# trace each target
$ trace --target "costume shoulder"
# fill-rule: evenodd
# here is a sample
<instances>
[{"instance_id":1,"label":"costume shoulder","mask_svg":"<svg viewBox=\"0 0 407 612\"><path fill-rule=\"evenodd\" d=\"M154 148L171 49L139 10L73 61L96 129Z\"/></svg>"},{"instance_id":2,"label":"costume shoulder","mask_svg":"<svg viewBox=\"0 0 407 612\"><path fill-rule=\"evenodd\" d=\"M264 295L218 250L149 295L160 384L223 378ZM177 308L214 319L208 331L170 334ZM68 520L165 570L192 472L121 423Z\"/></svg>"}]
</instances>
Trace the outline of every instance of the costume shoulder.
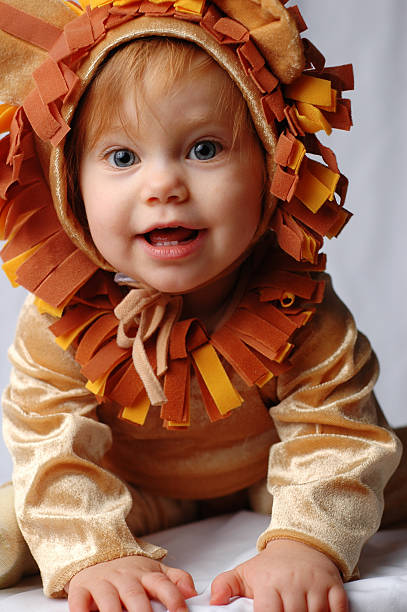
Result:
<instances>
[{"instance_id":1,"label":"costume shoulder","mask_svg":"<svg viewBox=\"0 0 407 612\"><path fill-rule=\"evenodd\" d=\"M35 298L29 294L23 305L19 316L14 343L9 350L9 356L13 366L28 375L53 384L57 382L55 378L58 371L58 386L71 387L73 383L80 387L85 387L86 381L80 373L80 367L75 359L71 350L63 350L55 341L55 337L49 328L55 322L55 318L45 313L41 314L35 303Z\"/></svg>"},{"instance_id":2,"label":"costume shoulder","mask_svg":"<svg viewBox=\"0 0 407 612\"><path fill-rule=\"evenodd\" d=\"M372 360L377 375L378 371L377 360L371 348L369 340L361 333L357 329L356 323L352 314L348 308L338 296L333 287L331 277L327 274L319 274L319 279L324 281L325 285L324 298L316 307L313 316L307 325L299 330L296 340L297 349L291 358L292 368L283 376L279 378L280 392L285 395L290 387L283 391L288 381L299 380L305 380L307 372L314 372L314 368L320 368L322 364L329 364L339 363L347 349L352 349L352 367L357 368L360 361ZM326 371L323 376L326 377Z\"/></svg>"}]
</instances>

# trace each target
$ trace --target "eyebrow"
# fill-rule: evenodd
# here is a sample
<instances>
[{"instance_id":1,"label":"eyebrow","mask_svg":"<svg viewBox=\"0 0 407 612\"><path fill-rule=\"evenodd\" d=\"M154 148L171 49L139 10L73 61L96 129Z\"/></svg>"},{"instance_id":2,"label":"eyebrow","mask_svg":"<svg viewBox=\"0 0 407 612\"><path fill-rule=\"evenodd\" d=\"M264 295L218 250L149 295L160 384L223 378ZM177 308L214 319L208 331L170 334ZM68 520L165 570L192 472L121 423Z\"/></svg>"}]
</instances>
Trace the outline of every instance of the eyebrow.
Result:
<instances>
[{"instance_id":1,"label":"eyebrow","mask_svg":"<svg viewBox=\"0 0 407 612\"><path fill-rule=\"evenodd\" d=\"M103 130L103 131L98 138L94 140L91 148L102 147L106 145L113 139L125 136L129 139L131 138L131 133L122 126L116 126Z\"/></svg>"},{"instance_id":2,"label":"eyebrow","mask_svg":"<svg viewBox=\"0 0 407 612\"><path fill-rule=\"evenodd\" d=\"M223 113L219 118L210 114L210 109L200 110L195 111L189 108L190 114L179 116L182 127L185 131L196 129L203 128L210 123L210 129L217 129L221 128L226 129L233 130L233 121L227 113ZM103 131L98 139L94 143L91 148L93 149L103 147L111 140L125 136L130 140L134 142L137 138L138 127L134 125L134 119L127 118L127 127L119 121L109 126Z\"/></svg>"}]
</instances>

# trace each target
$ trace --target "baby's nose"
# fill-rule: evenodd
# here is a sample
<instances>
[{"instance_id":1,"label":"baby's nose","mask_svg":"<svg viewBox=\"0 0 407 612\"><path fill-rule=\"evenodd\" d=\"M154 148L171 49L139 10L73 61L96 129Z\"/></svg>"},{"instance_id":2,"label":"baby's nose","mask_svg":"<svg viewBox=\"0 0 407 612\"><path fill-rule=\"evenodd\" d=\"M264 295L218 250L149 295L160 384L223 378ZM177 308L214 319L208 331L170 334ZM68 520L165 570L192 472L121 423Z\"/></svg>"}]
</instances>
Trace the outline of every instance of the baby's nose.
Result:
<instances>
[{"instance_id":1,"label":"baby's nose","mask_svg":"<svg viewBox=\"0 0 407 612\"><path fill-rule=\"evenodd\" d=\"M188 197L188 189L185 181L181 175L175 170L170 168L165 170L161 170L150 175L146 181L143 191L144 201L148 204L164 204L173 203L173 204L185 202Z\"/></svg>"}]
</instances>

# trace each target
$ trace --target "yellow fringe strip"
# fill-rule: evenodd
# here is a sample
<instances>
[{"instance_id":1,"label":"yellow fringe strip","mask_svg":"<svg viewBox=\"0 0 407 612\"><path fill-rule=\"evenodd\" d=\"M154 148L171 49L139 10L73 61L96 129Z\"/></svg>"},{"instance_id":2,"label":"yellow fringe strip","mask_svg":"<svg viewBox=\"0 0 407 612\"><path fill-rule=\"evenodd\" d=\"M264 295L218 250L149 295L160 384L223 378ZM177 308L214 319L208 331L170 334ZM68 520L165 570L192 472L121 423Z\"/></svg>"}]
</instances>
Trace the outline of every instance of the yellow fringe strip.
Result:
<instances>
[{"instance_id":1,"label":"yellow fringe strip","mask_svg":"<svg viewBox=\"0 0 407 612\"><path fill-rule=\"evenodd\" d=\"M75 3L70 0L63 0L63 3L75 13L79 16L83 14L84 12L84 10L79 6Z\"/></svg>"},{"instance_id":2,"label":"yellow fringe strip","mask_svg":"<svg viewBox=\"0 0 407 612\"><path fill-rule=\"evenodd\" d=\"M296 139L294 147L289 160L288 167L293 170L297 175L299 170L299 169L306 153L306 149L302 142Z\"/></svg>"},{"instance_id":3,"label":"yellow fringe strip","mask_svg":"<svg viewBox=\"0 0 407 612\"><path fill-rule=\"evenodd\" d=\"M129 407L124 407L122 411L120 417L132 422L142 426L145 422L150 406L150 401L148 397L145 392L142 392L139 397L137 402L135 406Z\"/></svg>"},{"instance_id":4,"label":"yellow fringe strip","mask_svg":"<svg viewBox=\"0 0 407 612\"><path fill-rule=\"evenodd\" d=\"M340 175L334 172L322 164L311 159L307 159L307 164L301 168L300 179L297 186L295 194L303 203L306 207L315 214L327 200L333 200L335 189L339 179Z\"/></svg>"},{"instance_id":5,"label":"yellow fringe strip","mask_svg":"<svg viewBox=\"0 0 407 612\"><path fill-rule=\"evenodd\" d=\"M332 128L328 121L320 110L335 112L337 103L337 91L333 89L331 81L308 75L302 75L293 83L284 87L285 95L289 98L296 101L294 108L298 122L302 129L308 133L315 133L323 129L328 135L332 132Z\"/></svg>"},{"instance_id":6,"label":"yellow fringe strip","mask_svg":"<svg viewBox=\"0 0 407 612\"><path fill-rule=\"evenodd\" d=\"M303 311L303 313L301 314L305 315L304 320L302 326L305 326L308 322L313 314L313 312L311 311Z\"/></svg>"},{"instance_id":7,"label":"yellow fringe strip","mask_svg":"<svg viewBox=\"0 0 407 612\"><path fill-rule=\"evenodd\" d=\"M190 426L190 419L188 416L188 418L185 422L181 423L179 423L172 421L168 421L166 425L166 428L169 429L182 429L186 428Z\"/></svg>"},{"instance_id":8,"label":"yellow fringe strip","mask_svg":"<svg viewBox=\"0 0 407 612\"><path fill-rule=\"evenodd\" d=\"M103 6L109 4L111 4L112 0L89 0L80 0L82 5L85 4L85 5L89 5L90 4L91 9L92 9Z\"/></svg>"},{"instance_id":9,"label":"yellow fringe strip","mask_svg":"<svg viewBox=\"0 0 407 612\"><path fill-rule=\"evenodd\" d=\"M42 242L30 249L10 260L6 262L2 265L2 268L6 274L12 286L15 288L19 286L17 282L17 274L18 270L23 263L31 257L42 245Z\"/></svg>"},{"instance_id":10,"label":"yellow fringe strip","mask_svg":"<svg viewBox=\"0 0 407 612\"><path fill-rule=\"evenodd\" d=\"M257 381L256 382L256 387L257 385L260 389L262 387L274 377L274 373L273 375L271 372L268 372L268 374L266 374Z\"/></svg>"},{"instance_id":11,"label":"yellow fringe strip","mask_svg":"<svg viewBox=\"0 0 407 612\"><path fill-rule=\"evenodd\" d=\"M293 83L284 87L284 90L286 97L298 101L321 107L327 108L332 108L332 90L331 81L307 75L302 75Z\"/></svg>"},{"instance_id":12,"label":"yellow fringe strip","mask_svg":"<svg viewBox=\"0 0 407 612\"><path fill-rule=\"evenodd\" d=\"M329 136L332 131L332 127L319 109L310 104L302 102L297 102L294 109L298 122L303 130L308 133L315 133L323 129Z\"/></svg>"},{"instance_id":13,"label":"yellow fringe strip","mask_svg":"<svg viewBox=\"0 0 407 612\"><path fill-rule=\"evenodd\" d=\"M318 180L326 186L329 191L328 199L331 201L333 200L335 191L338 181L340 177L340 174L336 173L326 166L312 159L308 159L307 164L313 175L318 178Z\"/></svg>"},{"instance_id":14,"label":"yellow fringe strip","mask_svg":"<svg viewBox=\"0 0 407 612\"><path fill-rule=\"evenodd\" d=\"M204 0L176 0L174 3L174 7L177 11L199 16L202 16L205 2Z\"/></svg>"},{"instance_id":15,"label":"yellow fringe strip","mask_svg":"<svg viewBox=\"0 0 407 612\"><path fill-rule=\"evenodd\" d=\"M314 213L316 213L330 196L330 190L322 183L306 168L303 168L301 174L301 178L297 186L295 194L303 203L306 207Z\"/></svg>"},{"instance_id":16,"label":"yellow fringe strip","mask_svg":"<svg viewBox=\"0 0 407 612\"><path fill-rule=\"evenodd\" d=\"M316 254L317 250L317 244L315 239L311 235L304 231L304 239L302 251L302 257L306 259L307 261L311 262L315 261Z\"/></svg>"},{"instance_id":17,"label":"yellow fringe strip","mask_svg":"<svg viewBox=\"0 0 407 612\"><path fill-rule=\"evenodd\" d=\"M318 107L322 110L324 110L328 112L336 112L337 108L337 103L338 95L336 90L335 89L331 89L331 104L328 106L323 105L319 104Z\"/></svg>"},{"instance_id":18,"label":"yellow fringe strip","mask_svg":"<svg viewBox=\"0 0 407 612\"><path fill-rule=\"evenodd\" d=\"M48 314L57 318L60 318L62 314L63 310L64 309L53 307L40 298L36 297L34 301L35 304L39 313L42 314Z\"/></svg>"},{"instance_id":19,"label":"yellow fringe strip","mask_svg":"<svg viewBox=\"0 0 407 612\"><path fill-rule=\"evenodd\" d=\"M221 363L214 347L208 343L192 352L192 355L206 385L220 413L224 415L241 405L243 400L234 388Z\"/></svg>"},{"instance_id":20,"label":"yellow fringe strip","mask_svg":"<svg viewBox=\"0 0 407 612\"><path fill-rule=\"evenodd\" d=\"M279 363L283 362L294 345L290 343L286 343L286 345L280 350L275 359L278 363Z\"/></svg>"},{"instance_id":21,"label":"yellow fringe strip","mask_svg":"<svg viewBox=\"0 0 407 612\"><path fill-rule=\"evenodd\" d=\"M35 304L40 314L48 314L54 317L59 318L61 317L65 308L69 303L75 294L77 290L75 290L57 307L52 306L37 296L35 299Z\"/></svg>"},{"instance_id":22,"label":"yellow fringe strip","mask_svg":"<svg viewBox=\"0 0 407 612\"><path fill-rule=\"evenodd\" d=\"M88 319L79 326L72 331L66 334L59 336L55 338L56 343L63 349L65 350L71 345L73 341L77 336L87 325L91 323L102 315L110 313L107 311L102 311L102 310L95 313Z\"/></svg>"},{"instance_id":23,"label":"yellow fringe strip","mask_svg":"<svg viewBox=\"0 0 407 612\"><path fill-rule=\"evenodd\" d=\"M108 376L110 375L110 371L102 377L92 382L93 381L88 381L85 387L95 395L99 396L103 396L104 394L106 384Z\"/></svg>"},{"instance_id":24,"label":"yellow fringe strip","mask_svg":"<svg viewBox=\"0 0 407 612\"><path fill-rule=\"evenodd\" d=\"M0 134L4 132L8 132L13 118L16 111L18 107L14 105L6 104L0 104Z\"/></svg>"}]
</instances>

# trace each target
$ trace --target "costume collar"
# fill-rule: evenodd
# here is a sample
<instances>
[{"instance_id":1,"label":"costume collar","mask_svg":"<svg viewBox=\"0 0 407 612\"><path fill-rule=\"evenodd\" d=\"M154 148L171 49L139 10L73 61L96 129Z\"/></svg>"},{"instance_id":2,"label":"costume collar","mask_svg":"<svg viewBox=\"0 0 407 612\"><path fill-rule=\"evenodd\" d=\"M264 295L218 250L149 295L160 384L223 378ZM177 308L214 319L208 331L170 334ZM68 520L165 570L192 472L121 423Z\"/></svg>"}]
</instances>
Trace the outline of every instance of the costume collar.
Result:
<instances>
[{"instance_id":1,"label":"costume collar","mask_svg":"<svg viewBox=\"0 0 407 612\"><path fill-rule=\"evenodd\" d=\"M180 296L166 296L147 288L118 287L111 272L99 271L77 294L64 314L50 328L61 348L74 347L76 360L81 364L83 374L88 380L87 387L102 401L108 399L122 406L120 417L142 426L152 405L160 406L164 426L170 429L188 426L190 421L189 393L191 373L195 373L206 410L211 421L226 417L243 402L224 368L225 361L247 385L260 387L290 367L289 356L295 345L295 331L307 323L323 297L324 281L312 274L325 268L325 258L320 256L317 263L305 265L294 261L273 244L271 236L253 253L251 279L232 313L213 333L209 333L198 319L178 319L181 309Z\"/></svg>"}]
</instances>

